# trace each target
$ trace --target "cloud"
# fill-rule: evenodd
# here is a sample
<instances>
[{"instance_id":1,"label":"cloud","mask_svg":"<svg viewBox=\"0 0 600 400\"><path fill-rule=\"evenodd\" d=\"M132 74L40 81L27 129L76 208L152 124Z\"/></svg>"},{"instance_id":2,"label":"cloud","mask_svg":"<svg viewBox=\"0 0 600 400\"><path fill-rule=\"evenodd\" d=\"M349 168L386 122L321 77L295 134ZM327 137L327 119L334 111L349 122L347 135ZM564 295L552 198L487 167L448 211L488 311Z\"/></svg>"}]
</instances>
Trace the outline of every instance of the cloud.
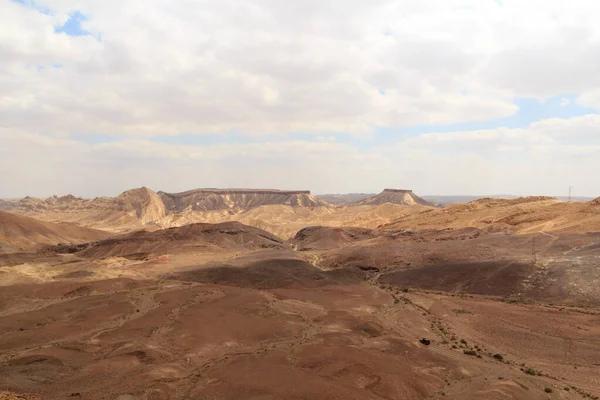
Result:
<instances>
[{"instance_id":1,"label":"cloud","mask_svg":"<svg viewBox=\"0 0 600 400\"><path fill-rule=\"evenodd\" d=\"M564 10L559 2L548 2L537 8L523 2L507 1L500 8L493 0L404 1L311 1L293 2L228 0L208 3L151 1L140 2L48 0L43 4L53 11L50 16L8 0L0 17L0 67L1 119L4 127L71 133L94 132L138 137L168 134L228 132L233 129L252 135L300 132L369 134L375 126L405 126L419 124L445 124L502 118L518 111L512 101L515 95L547 96L588 91L599 85L593 65L598 65L598 26L591 17L594 2L580 2L578 11ZM87 16L81 22L81 30L92 35L72 36L55 31L74 14ZM58 62L62 68L50 68Z\"/></svg>"},{"instance_id":2,"label":"cloud","mask_svg":"<svg viewBox=\"0 0 600 400\"><path fill-rule=\"evenodd\" d=\"M288 189L309 189L316 193L364 191L375 192L387 187L410 188L421 194L493 194L497 193L559 195L570 185L576 185L581 195L595 196L600 192L600 183L589 178L591 173L600 169L600 122L595 115L566 119L547 119L524 128L424 134L396 142L384 148L374 147L368 149L324 137L320 141L299 140L267 141L248 143L222 143L210 145L175 145L134 138L114 142L91 144L65 138L8 130L0 130L0 169L13 171L4 176L0 197L37 196L72 193L85 196L114 195L129 188L145 185L157 190L181 191L197 187L268 187Z\"/></svg>"},{"instance_id":3,"label":"cloud","mask_svg":"<svg viewBox=\"0 0 600 400\"><path fill-rule=\"evenodd\" d=\"M585 177L598 168L599 115L589 115L568 119L549 118L518 129L502 128L461 132L435 132L395 141L387 148L370 147L363 138L373 137L376 127L402 127L496 120L516 113L515 97L572 98L577 105L600 111L600 79L595 66L600 64L600 16L592 0L503 0L374 0L287 1L269 0L175 1L47 0L33 7L4 0L0 17L0 170L4 171L0 196L43 195L72 192L83 195L114 194L133 186L147 185L162 190L180 190L203 186L309 188L315 191L377 191L384 187L409 187L421 193L558 193L571 183L591 194L600 192L600 186ZM252 143L218 143L210 146L162 144L152 140L154 136L233 132L252 137ZM74 15L82 15L77 37L58 30ZM80 142L89 133L114 136L114 142L94 144ZM315 141L293 139L293 133L314 133ZM356 136L344 143L342 132Z\"/></svg>"},{"instance_id":4,"label":"cloud","mask_svg":"<svg viewBox=\"0 0 600 400\"><path fill-rule=\"evenodd\" d=\"M570 105L571 105L571 100L567 98L561 98L560 101L560 106L562 107L566 107Z\"/></svg>"}]
</instances>

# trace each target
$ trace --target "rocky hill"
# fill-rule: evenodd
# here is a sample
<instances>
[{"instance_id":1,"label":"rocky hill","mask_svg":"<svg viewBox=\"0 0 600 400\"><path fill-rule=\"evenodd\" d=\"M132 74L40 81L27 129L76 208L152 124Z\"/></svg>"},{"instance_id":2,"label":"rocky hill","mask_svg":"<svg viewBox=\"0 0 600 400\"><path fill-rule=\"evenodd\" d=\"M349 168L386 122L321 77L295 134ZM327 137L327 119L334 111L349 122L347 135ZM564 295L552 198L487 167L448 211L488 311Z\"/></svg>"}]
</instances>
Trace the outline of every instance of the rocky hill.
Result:
<instances>
[{"instance_id":1,"label":"rocky hill","mask_svg":"<svg viewBox=\"0 0 600 400\"><path fill-rule=\"evenodd\" d=\"M377 195L365 199L357 203L361 205L379 205L387 203L403 205L418 205L433 206L434 204L430 203L413 193L412 190L384 189L384 191Z\"/></svg>"},{"instance_id":2,"label":"rocky hill","mask_svg":"<svg viewBox=\"0 0 600 400\"><path fill-rule=\"evenodd\" d=\"M159 196L150 189L144 187L127 191L116 197L99 197L92 199L85 199L71 195L61 196L54 196L44 199L26 197L15 203L10 212L16 213L47 221L73 222L86 226L117 230L125 228L141 227L159 220L165 216L165 208Z\"/></svg>"},{"instance_id":3,"label":"rocky hill","mask_svg":"<svg viewBox=\"0 0 600 400\"><path fill-rule=\"evenodd\" d=\"M409 206L387 202L364 205L333 205L304 191L237 189L201 189L178 193L155 192L145 187L127 191L116 197L99 197L91 200L73 196L54 196L44 199L28 197L10 203L10 212L50 222L73 222L80 225L120 233L141 229L154 229L174 227L195 223L217 223L229 221L236 221L263 229L286 239L290 238L299 230L310 226L319 225L342 227L359 227L372 229L407 215L420 212L429 208L418 204Z\"/></svg>"},{"instance_id":4,"label":"rocky hill","mask_svg":"<svg viewBox=\"0 0 600 400\"><path fill-rule=\"evenodd\" d=\"M318 226L314 226L305 228L299 231L289 242L293 245L295 249L301 251L340 248L352 243L377 237L377 235L373 230L365 228L357 228L351 227L345 228L341 228Z\"/></svg>"},{"instance_id":5,"label":"rocky hill","mask_svg":"<svg viewBox=\"0 0 600 400\"><path fill-rule=\"evenodd\" d=\"M157 255L186 250L198 250L213 251L226 250L233 251L271 248L280 249L284 247L282 240L271 234L258 228L247 226L237 222L227 222L219 224L209 224L199 223L155 231L139 231L128 234L107 239L78 245L57 246L53 249L58 253L76 254L81 257L92 258L123 257L153 254Z\"/></svg>"},{"instance_id":6,"label":"rocky hill","mask_svg":"<svg viewBox=\"0 0 600 400\"><path fill-rule=\"evenodd\" d=\"M518 233L551 232L566 232L577 233L594 232L600 230L600 200L596 199L588 202L562 202L554 197L525 197L514 199L498 199L486 198L474 201L467 204L457 204L404 216L382 227L385 230L391 231L403 229L418 230L427 229L475 227L491 232Z\"/></svg>"},{"instance_id":7,"label":"rocky hill","mask_svg":"<svg viewBox=\"0 0 600 400\"><path fill-rule=\"evenodd\" d=\"M16 201L13 200L13 201L10 200L0 199L0 211L7 211L13 208L14 208Z\"/></svg>"},{"instance_id":8,"label":"rocky hill","mask_svg":"<svg viewBox=\"0 0 600 400\"><path fill-rule=\"evenodd\" d=\"M145 187L142 188L130 190L123 193L119 196L116 199L128 207L134 208L136 216L143 225L148 224L159 220L166 216L166 208L160 196L156 193Z\"/></svg>"},{"instance_id":9,"label":"rocky hill","mask_svg":"<svg viewBox=\"0 0 600 400\"><path fill-rule=\"evenodd\" d=\"M286 205L300 207L310 207L327 206L329 203L311 195L309 191L258 190L248 189L198 189L179 193L172 193L158 192L169 212L174 213L188 211L242 210L246 210L266 205Z\"/></svg>"}]
</instances>

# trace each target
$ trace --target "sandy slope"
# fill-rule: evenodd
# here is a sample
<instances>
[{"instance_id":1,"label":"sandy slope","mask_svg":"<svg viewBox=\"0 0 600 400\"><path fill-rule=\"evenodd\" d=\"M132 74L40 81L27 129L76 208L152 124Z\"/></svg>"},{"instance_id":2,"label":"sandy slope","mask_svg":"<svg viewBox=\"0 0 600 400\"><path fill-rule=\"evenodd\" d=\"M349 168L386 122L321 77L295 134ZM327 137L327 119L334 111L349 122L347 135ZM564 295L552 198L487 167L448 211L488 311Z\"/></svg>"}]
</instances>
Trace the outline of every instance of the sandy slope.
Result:
<instances>
[{"instance_id":1,"label":"sandy slope","mask_svg":"<svg viewBox=\"0 0 600 400\"><path fill-rule=\"evenodd\" d=\"M77 225L68 223L53 223L40 221L27 217L0 211L0 252L2 248L6 251L25 250L29 250L38 248L44 245L51 245L61 243L79 243L106 238L111 234L103 231L81 227Z\"/></svg>"},{"instance_id":2,"label":"sandy slope","mask_svg":"<svg viewBox=\"0 0 600 400\"><path fill-rule=\"evenodd\" d=\"M391 204L384 204L377 206L349 206L327 207L295 207L283 205L272 205L259 207L236 214L221 211L199 212L192 212L170 215L157 223L163 227L179 226L195 222L215 223L225 221L238 221L245 224L258 227L286 239L290 238L298 231L309 226L353 227L374 228L399 218L428 209L428 207L420 206L407 206Z\"/></svg>"},{"instance_id":3,"label":"sandy slope","mask_svg":"<svg viewBox=\"0 0 600 400\"><path fill-rule=\"evenodd\" d=\"M402 229L410 229L414 230L427 229L476 227L490 231L501 231L517 233L528 233L544 231L567 232L589 232L600 231L600 200L597 199L589 202L561 202L553 198L541 197L530 197L511 200L489 199L483 199L464 204L453 205L438 209L431 209L419 214L413 214L402 217L385 226L384 229L390 231Z\"/></svg>"}]
</instances>

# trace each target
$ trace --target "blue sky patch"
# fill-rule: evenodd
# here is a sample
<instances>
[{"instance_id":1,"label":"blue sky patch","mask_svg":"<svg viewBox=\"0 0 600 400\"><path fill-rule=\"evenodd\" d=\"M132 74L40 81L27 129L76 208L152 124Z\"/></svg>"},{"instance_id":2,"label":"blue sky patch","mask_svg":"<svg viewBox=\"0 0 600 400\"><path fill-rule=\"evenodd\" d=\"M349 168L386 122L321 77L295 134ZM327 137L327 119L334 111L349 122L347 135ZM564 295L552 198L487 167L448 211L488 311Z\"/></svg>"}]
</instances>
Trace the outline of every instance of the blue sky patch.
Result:
<instances>
[{"instance_id":1,"label":"blue sky patch","mask_svg":"<svg viewBox=\"0 0 600 400\"><path fill-rule=\"evenodd\" d=\"M55 27L55 32L60 33L64 33L71 36L86 36L91 34L82 28L81 24L88 18L79 11L75 11L71 13L70 12L68 20L60 27Z\"/></svg>"},{"instance_id":2,"label":"blue sky patch","mask_svg":"<svg viewBox=\"0 0 600 400\"><path fill-rule=\"evenodd\" d=\"M53 13L52 12L49 8L42 5L38 2L33 0L11 0L15 3L17 3L34 9L42 13L47 15L51 15Z\"/></svg>"}]
</instances>

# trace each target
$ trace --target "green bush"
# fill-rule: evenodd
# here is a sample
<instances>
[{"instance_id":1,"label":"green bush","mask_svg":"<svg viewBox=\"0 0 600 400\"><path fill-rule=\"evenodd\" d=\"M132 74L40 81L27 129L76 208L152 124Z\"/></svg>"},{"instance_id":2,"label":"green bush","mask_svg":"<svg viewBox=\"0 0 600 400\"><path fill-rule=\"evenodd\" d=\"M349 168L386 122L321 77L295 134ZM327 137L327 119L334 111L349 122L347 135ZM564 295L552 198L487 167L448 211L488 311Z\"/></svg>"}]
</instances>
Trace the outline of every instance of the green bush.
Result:
<instances>
[{"instance_id":1,"label":"green bush","mask_svg":"<svg viewBox=\"0 0 600 400\"><path fill-rule=\"evenodd\" d=\"M524 371L526 374L533 375L537 375L537 373L535 369L529 368Z\"/></svg>"}]
</instances>

